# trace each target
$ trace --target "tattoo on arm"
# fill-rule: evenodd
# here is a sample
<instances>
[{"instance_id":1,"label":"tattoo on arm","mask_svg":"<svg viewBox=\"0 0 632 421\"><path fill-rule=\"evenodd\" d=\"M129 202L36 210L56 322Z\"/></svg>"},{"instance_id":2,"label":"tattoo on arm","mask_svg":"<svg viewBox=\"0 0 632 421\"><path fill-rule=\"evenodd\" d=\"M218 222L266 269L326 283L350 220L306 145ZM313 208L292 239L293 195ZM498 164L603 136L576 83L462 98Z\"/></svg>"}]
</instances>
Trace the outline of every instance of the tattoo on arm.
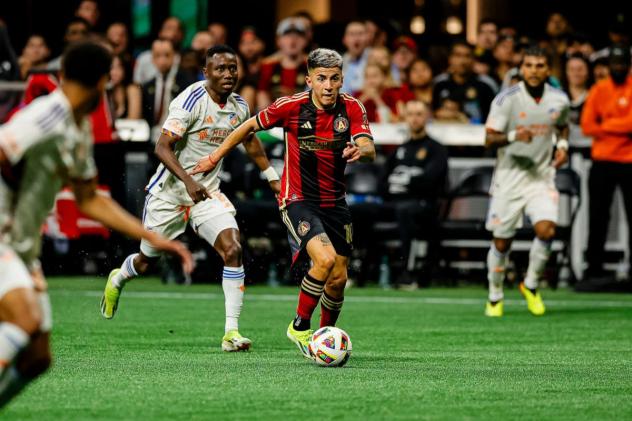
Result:
<instances>
[{"instance_id":1,"label":"tattoo on arm","mask_svg":"<svg viewBox=\"0 0 632 421\"><path fill-rule=\"evenodd\" d=\"M317 236L319 239L322 245L326 246L332 244L329 238L326 233L322 233Z\"/></svg>"}]
</instances>

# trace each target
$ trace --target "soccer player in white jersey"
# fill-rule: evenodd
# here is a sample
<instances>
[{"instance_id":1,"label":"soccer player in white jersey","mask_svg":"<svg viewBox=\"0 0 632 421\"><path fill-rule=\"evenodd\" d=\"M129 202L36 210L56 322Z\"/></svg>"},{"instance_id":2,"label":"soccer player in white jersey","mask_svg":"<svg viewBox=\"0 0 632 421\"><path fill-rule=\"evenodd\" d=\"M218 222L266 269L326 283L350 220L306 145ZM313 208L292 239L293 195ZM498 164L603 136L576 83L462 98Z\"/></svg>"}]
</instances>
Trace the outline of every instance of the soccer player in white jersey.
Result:
<instances>
[{"instance_id":1,"label":"soccer player in white jersey","mask_svg":"<svg viewBox=\"0 0 632 421\"><path fill-rule=\"evenodd\" d=\"M223 278L222 284L225 297L226 322L222 350L230 352L250 349L251 341L238 332L238 319L242 308L245 276L241 258L240 238L233 205L219 190L221 164L208 173L191 176L186 172L193 168L199 159L212 153L236 127L249 118L249 106L243 98L232 92L237 80L237 58L234 49L220 44L208 50L204 72L206 80L194 83L171 102L168 115L157 143L155 151L161 163L148 185L143 220L146 228L171 238L181 235L189 222L197 234L215 248L224 261ZM127 257L120 268L112 271L107 282L101 304L102 315L108 319L112 318L117 310L120 294L126 282L134 277L145 273L161 254L143 240L140 246L140 252ZM259 139L253 136L244 145L247 152L267 178L274 192L279 193L279 177L268 161Z\"/></svg>"},{"instance_id":2,"label":"soccer player in white jersey","mask_svg":"<svg viewBox=\"0 0 632 421\"><path fill-rule=\"evenodd\" d=\"M523 214L527 215L534 227L535 235L529 256L529 263L525 279L519 286L531 313L538 316L545 314L545 307L538 289L538 283L549 257L557 221L559 196L554 183L555 171L568 160L567 121L569 101L565 93L546 83L549 73L549 62L545 50L537 47L530 47L525 52L521 67L522 81L498 94L494 100L486 124L486 147L498 147L498 156L490 193L492 197L486 225L487 229L493 233L493 241L487 258L489 289L489 300L486 305L485 314L491 317L503 316L503 284L508 253L517 228L521 226Z\"/></svg>"},{"instance_id":3,"label":"soccer player in white jersey","mask_svg":"<svg viewBox=\"0 0 632 421\"><path fill-rule=\"evenodd\" d=\"M49 95L39 98L13 116L11 120L0 128L0 407L4 405L33 379L44 372L50 364L49 332L52 326L52 315L44 278L38 262L41 238L41 226L52 208L57 192L65 185L71 185L80 210L89 217L132 237L150 241L156 248L178 254L182 258L186 272L192 269L192 257L182 244L166 240L157 234L144 230L140 222L125 211L110 198L96 194L96 169L92 154L93 139L88 117L98 104L108 80L111 61L110 54L101 46L89 43L79 43L69 48L62 58L62 75L60 87Z\"/></svg>"}]
</instances>

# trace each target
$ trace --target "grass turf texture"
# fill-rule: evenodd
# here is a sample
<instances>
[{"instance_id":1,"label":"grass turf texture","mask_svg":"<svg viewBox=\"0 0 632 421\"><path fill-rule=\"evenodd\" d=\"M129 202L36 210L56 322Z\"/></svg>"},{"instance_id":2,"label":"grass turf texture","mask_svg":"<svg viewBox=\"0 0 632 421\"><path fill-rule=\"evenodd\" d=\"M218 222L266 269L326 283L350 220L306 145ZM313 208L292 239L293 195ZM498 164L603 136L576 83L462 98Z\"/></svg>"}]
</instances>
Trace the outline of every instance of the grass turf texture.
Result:
<instances>
[{"instance_id":1,"label":"grass turf texture","mask_svg":"<svg viewBox=\"0 0 632 421\"><path fill-rule=\"evenodd\" d=\"M224 321L224 305L220 286L163 286L153 279L136 280L126 287L117 316L109 322L101 318L98 306L103 279L49 279L55 322L53 337L54 367L0 413L5 419L171 419L462 419L466 418L523 419L632 419L632 295L579 295L569 292L543 291L549 312L542 318L531 317L516 291L508 291L503 319L484 318L484 289L433 289L408 293L357 288L349 291L339 325L351 335L355 351L346 367L339 369L320 368L302 358L285 336L285 329L295 310L297 289L249 287L241 322L241 332L255 341L250 353L226 354L219 350Z\"/></svg>"}]
</instances>

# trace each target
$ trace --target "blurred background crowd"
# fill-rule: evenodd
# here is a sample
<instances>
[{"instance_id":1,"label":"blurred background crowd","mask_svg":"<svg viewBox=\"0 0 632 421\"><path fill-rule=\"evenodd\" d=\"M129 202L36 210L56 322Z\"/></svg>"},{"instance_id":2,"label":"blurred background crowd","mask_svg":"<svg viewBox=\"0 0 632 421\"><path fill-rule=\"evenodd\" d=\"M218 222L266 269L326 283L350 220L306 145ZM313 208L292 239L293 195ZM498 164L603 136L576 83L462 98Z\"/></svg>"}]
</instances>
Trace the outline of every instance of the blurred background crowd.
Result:
<instances>
[{"instance_id":1,"label":"blurred background crowd","mask_svg":"<svg viewBox=\"0 0 632 421\"><path fill-rule=\"evenodd\" d=\"M86 0L58 2L29 1L0 7L0 121L7 121L16 110L57 87L61 51L69 44L90 38L111 50L114 57L107 94L92 117L96 158L103 190L137 213L142 209L144 183L157 164L151 152L157 129L167 116L170 101L191 83L201 79L206 50L216 44L229 44L239 52L239 81L236 91L247 100L253 114L279 97L305 90L306 54L318 46L338 49L344 57L344 91L356 96L365 106L376 135L379 154L376 164L349 168L348 182L355 227L356 249L351 275L356 283L378 282L383 286L394 284L411 288L434 281L451 282L469 276L484 282L474 239L488 245L489 236L472 214L485 213L485 204L454 204L473 168L493 165L493 152L485 151L481 134L494 95L520 80L519 66L524 48L537 43L550 53L551 74L548 83L566 92L571 102L571 164L584 186L569 190L569 232L559 250L550 283L573 282L580 278L608 276L628 279L629 237L615 200L613 224L607 232L610 250L591 263L585 257L585 233L574 239L574 253L570 245L577 208L590 200L586 179L591 163L591 138L581 130L581 111L592 85L609 77L611 45L629 45L630 28L626 6L612 1L586 8L571 2L509 2L486 0L399 0L368 5L357 1L262 1L220 5L207 1ZM236 204L253 282L290 282L285 231L279 219L273 197L252 163L236 150L225 163L222 188ZM73 214L72 200L62 195L46 228L49 238L43 259L52 274L64 259L81 258L82 264L74 266L78 272L98 272L134 246ZM282 169L284 146L275 133L262 133L261 138L275 166ZM198 278L205 279L219 261L191 236L192 247L199 247ZM167 263L163 276L167 279L182 279ZM622 202L632 200L622 185ZM516 253L516 277L522 270ZM466 230L453 219L468 223ZM457 260L470 261L460 267Z\"/></svg>"}]
</instances>

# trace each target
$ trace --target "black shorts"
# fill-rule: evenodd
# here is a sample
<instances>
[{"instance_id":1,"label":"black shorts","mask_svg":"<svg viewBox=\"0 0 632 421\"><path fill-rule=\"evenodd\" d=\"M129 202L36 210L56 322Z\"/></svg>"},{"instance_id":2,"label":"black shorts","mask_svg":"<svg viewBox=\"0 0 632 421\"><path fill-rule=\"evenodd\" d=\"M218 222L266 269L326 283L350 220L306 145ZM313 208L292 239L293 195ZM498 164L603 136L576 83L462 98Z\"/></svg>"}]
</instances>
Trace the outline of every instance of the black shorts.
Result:
<instances>
[{"instance_id":1,"label":"black shorts","mask_svg":"<svg viewBox=\"0 0 632 421\"><path fill-rule=\"evenodd\" d=\"M305 202L294 202L281 211L281 217L288 230L288 237L292 253L293 262L295 262L308 242L314 237L322 233L326 233L338 255L350 257L352 249L352 235L353 237L351 215L346 202L340 202L331 207L323 207Z\"/></svg>"}]
</instances>

